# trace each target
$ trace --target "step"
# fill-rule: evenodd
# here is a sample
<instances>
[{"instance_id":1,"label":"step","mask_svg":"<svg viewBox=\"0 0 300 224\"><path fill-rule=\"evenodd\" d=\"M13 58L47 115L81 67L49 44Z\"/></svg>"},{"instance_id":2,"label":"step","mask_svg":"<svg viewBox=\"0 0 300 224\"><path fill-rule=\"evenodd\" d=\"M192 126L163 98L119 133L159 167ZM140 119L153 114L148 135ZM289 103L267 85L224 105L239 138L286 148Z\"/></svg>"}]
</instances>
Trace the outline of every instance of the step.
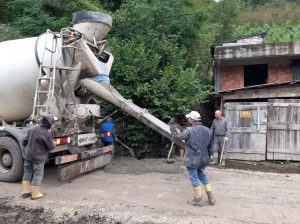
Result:
<instances>
[{"instance_id":1,"label":"step","mask_svg":"<svg viewBox=\"0 0 300 224\"><path fill-rule=\"evenodd\" d=\"M35 107L46 107L51 108L51 106L43 105L35 105Z\"/></svg>"},{"instance_id":2,"label":"step","mask_svg":"<svg viewBox=\"0 0 300 224\"><path fill-rule=\"evenodd\" d=\"M76 71L79 69L75 69L72 67L66 67L56 66L55 68L58 70L65 70ZM54 66L48 66L42 65L42 68L50 69L54 69Z\"/></svg>"},{"instance_id":3,"label":"step","mask_svg":"<svg viewBox=\"0 0 300 224\"><path fill-rule=\"evenodd\" d=\"M53 94L49 91L37 91L37 93L41 93L46 94L46 93Z\"/></svg>"},{"instance_id":4,"label":"step","mask_svg":"<svg viewBox=\"0 0 300 224\"><path fill-rule=\"evenodd\" d=\"M37 79L42 80L49 80L54 78L52 77L47 76L45 77L40 77Z\"/></svg>"}]
</instances>

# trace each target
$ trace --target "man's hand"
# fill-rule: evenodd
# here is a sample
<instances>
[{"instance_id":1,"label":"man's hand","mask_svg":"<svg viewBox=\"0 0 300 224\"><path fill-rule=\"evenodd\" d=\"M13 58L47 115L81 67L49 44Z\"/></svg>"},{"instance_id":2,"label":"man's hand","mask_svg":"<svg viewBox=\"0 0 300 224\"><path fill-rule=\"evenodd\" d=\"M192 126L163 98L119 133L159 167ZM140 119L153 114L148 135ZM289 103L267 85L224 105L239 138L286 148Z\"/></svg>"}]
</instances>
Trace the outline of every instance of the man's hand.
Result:
<instances>
[{"instance_id":1,"label":"man's hand","mask_svg":"<svg viewBox=\"0 0 300 224\"><path fill-rule=\"evenodd\" d=\"M225 142L229 140L228 137L224 137L224 140Z\"/></svg>"},{"instance_id":2,"label":"man's hand","mask_svg":"<svg viewBox=\"0 0 300 224\"><path fill-rule=\"evenodd\" d=\"M172 117L169 123L171 125L175 124L176 122L175 118L173 117Z\"/></svg>"},{"instance_id":3,"label":"man's hand","mask_svg":"<svg viewBox=\"0 0 300 224\"><path fill-rule=\"evenodd\" d=\"M215 158L214 157L212 154L210 157L210 163L213 163Z\"/></svg>"}]
</instances>

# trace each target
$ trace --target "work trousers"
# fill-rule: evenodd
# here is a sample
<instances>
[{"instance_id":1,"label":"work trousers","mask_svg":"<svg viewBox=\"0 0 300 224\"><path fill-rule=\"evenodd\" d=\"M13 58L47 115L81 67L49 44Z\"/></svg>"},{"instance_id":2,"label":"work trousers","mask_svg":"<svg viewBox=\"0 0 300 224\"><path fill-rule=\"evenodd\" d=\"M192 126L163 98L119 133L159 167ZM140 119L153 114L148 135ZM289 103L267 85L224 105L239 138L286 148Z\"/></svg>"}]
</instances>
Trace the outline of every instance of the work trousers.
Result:
<instances>
[{"instance_id":1,"label":"work trousers","mask_svg":"<svg viewBox=\"0 0 300 224\"><path fill-rule=\"evenodd\" d=\"M196 187L200 186L200 182L204 185L210 184L209 183L209 181L206 175L206 173L205 169L203 169L191 168L187 167L188 173L191 181L192 187Z\"/></svg>"},{"instance_id":2,"label":"work trousers","mask_svg":"<svg viewBox=\"0 0 300 224\"><path fill-rule=\"evenodd\" d=\"M213 152L214 150L214 154L215 158L217 155L219 158L217 159L220 159L220 153L221 155L222 148L224 144L224 140L225 136L216 136L215 134L214 139L214 147ZM225 146L224 148L223 157L225 160L226 156L225 156L226 154L226 148ZM226 144L224 145L226 146Z\"/></svg>"},{"instance_id":3,"label":"work trousers","mask_svg":"<svg viewBox=\"0 0 300 224\"><path fill-rule=\"evenodd\" d=\"M44 167L45 163L32 163L32 162L25 159L24 164L24 170L23 181L30 181L32 185L39 186L40 186L44 175Z\"/></svg>"}]
</instances>

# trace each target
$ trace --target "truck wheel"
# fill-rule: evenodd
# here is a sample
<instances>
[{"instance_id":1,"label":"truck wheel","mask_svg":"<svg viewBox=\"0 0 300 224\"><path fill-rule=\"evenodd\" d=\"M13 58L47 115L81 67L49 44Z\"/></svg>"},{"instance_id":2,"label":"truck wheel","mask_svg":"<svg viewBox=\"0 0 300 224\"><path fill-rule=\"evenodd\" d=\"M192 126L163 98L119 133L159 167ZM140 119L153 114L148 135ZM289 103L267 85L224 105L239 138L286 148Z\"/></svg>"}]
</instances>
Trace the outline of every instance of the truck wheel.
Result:
<instances>
[{"instance_id":1,"label":"truck wheel","mask_svg":"<svg viewBox=\"0 0 300 224\"><path fill-rule=\"evenodd\" d=\"M23 160L20 147L19 146L15 140L9 137L0 137L0 181L7 182L13 182L18 180L22 177L23 171Z\"/></svg>"}]
</instances>

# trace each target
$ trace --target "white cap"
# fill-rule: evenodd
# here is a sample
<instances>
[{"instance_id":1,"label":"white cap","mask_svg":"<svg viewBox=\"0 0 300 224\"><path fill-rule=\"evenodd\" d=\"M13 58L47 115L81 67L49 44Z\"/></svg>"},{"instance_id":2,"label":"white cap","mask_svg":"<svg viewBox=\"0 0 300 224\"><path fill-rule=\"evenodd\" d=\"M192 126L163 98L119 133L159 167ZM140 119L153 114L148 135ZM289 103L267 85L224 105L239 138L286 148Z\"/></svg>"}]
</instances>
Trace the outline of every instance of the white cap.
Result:
<instances>
[{"instance_id":1,"label":"white cap","mask_svg":"<svg viewBox=\"0 0 300 224\"><path fill-rule=\"evenodd\" d=\"M200 114L196 111L191 111L190 113L186 115L186 118L190 118L197 121L201 120L201 118Z\"/></svg>"}]
</instances>

